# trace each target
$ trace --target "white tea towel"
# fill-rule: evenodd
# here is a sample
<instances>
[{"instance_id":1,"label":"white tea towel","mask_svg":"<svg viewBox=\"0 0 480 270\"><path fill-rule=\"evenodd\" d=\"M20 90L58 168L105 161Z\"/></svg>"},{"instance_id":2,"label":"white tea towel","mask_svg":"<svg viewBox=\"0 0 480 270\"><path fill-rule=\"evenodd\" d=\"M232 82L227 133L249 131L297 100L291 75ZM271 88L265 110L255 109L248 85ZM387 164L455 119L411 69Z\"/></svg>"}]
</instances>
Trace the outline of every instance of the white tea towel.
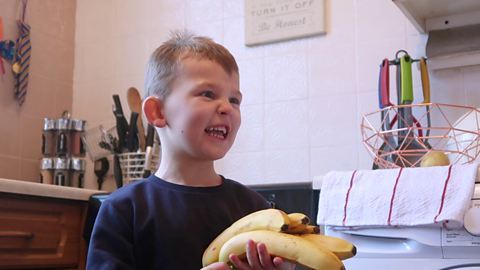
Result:
<instances>
[{"instance_id":1,"label":"white tea towel","mask_svg":"<svg viewBox=\"0 0 480 270\"><path fill-rule=\"evenodd\" d=\"M376 170L360 170L349 172L332 171L324 177L321 189L317 221L321 225L329 226L333 229L342 230L389 227L394 226L418 226L456 228L462 228L464 214L470 207L477 172L478 164L446 166Z\"/></svg>"}]
</instances>

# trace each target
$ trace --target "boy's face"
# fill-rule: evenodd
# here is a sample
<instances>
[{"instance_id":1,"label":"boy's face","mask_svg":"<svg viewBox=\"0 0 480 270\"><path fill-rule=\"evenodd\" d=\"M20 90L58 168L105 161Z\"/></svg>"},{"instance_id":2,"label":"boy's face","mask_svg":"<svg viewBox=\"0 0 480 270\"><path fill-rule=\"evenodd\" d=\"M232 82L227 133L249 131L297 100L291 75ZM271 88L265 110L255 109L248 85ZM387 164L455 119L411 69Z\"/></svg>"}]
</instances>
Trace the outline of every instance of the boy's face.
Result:
<instances>
[{"instance_id":1,"label":"boy's face","mask_svg":"<svg viewBox=\"0 0 480 270\"><path fill-rule=\"evenodd\" d=\"M169 93L164 102L164 114L167 124L162 137L174 152L173 154L180 158L185 157L204 160L215 160L224 157L233 144L241 122L240 105L242 96L239 90L239 77L237 73L228 74L218 63L208 60L198 60L190 57L182 60L183 67L177 73L175 78L172 82Z\"/></svg>"}]
</instances>

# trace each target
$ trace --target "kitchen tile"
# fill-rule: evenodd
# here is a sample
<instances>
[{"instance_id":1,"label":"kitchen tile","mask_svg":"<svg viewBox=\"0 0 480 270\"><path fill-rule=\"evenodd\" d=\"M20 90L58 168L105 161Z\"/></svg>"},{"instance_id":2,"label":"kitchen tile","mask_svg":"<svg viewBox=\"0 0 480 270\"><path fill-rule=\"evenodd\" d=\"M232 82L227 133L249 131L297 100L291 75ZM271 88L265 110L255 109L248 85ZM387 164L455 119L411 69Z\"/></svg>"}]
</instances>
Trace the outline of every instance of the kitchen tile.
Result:
<instances>
[{"instance_id":1,"label":"kitchen tile","mask_svg":"<svg viewBox=\"0 0 480 270\"><path fill-rule=\"evenodd\" d=\"M378 92L366 92L362 93L358 93L357 96L358 113L359 121L360 125L359 126L360 131L357 142L360 143L365 139L372 135L377 131L381 129L381 117L379 105L378 96ZM366 136L364 139L362 132L362 125L364 126L363 130Z\"/></svg>"},{"instance_id":2,"label":"kitchen tile","mask_svg":"<svg viewBox=\"0 0 480 270\"><path fill-rule=\"evenodd\" d=\"M183 29L186 25L186 6L184 0L178 0L176 1L151 1L150 4L151 6L149 11L150 13L150 32L156 33L158 30L163 31L166 29Z\"/></svg>"},{"instance_id":3,"label":"kitchen tile","mask_svg":"<svg viewBox=\"0 0 480 270\"><path fill-rule=\"evenodd\" d=\"M256 152L264 150L265 139L264 122L264 108L262 104L258 105L249 105L241 107L242 123L236 137L235 143L233 145L230 152L235 153Z\"/></svg>"},{"instance_id":4,"label":"kitchen tile","mask_svg":"<svg viewBox=\"0 0 480 270\"><path fill-rule=\"evenodd\" d=\"M264 104L264 82L265 78L264 73L264 63L263 59L250 59L248 60L242 60L236 61L239 67L240 79L240 89L243 95L242 100L242 106L256 104Z\"/></svg>"},{"instance_id":5,"label":"kitchen tile","mask_svg":"<svg viewBox=\"0 0 480 270\"><path fill-rule=\"evenodd\" d=\"M245 5L243 0L224 0L223 7L223 17L224 19L237 18L243 18L245 13Z\"/></svg>"},{"instance_id":6,"label":"kitchen tile","mask_svg":"<svg viewBox=\"0 0 480 270\"><path fill-rule=\"evenodd\" d=\"M138 34L134 35L131 35L125 38L119 38L115 39L114 54L114 74L116 78L121 78L127 76L144 75L145 73L148 45L148 34Z\"/></svg>"},{"instance_id":7,"label":"kitchen tile","mask_svg":"<svg viewBox=\"0 0 480 270\"><path fill-rule=\"evenodd\" d=\"M0 155L0 178L15 180L19 179L20 170L19 172L20 164L20 159L16 157L12 156L4 156Z\"/></svg>"},{"instance_id":8,"label":"kitchen tile","mask_svg":"<svg viewBox=\"0 0 480 270\"><path fill-rule=\"evenodd\" d=\"M74 91L81 91L81 97L79 100L75 100L75 103L78 104L78 108L84 108L79 111L74 111L75 115L79 118L85 120L89 122L97 121L101 121L107 119L113 118L112 106L113 102L112 95L113 87L114 83L110 80L104 80L95 82L79 84L77 89ZM94 110L86 108L95 108ZM125 104L123 107L127 106Z\"/></svg>"},{"instance_id":9,"label":"kitchen tile","mask_svg":"<svg viewBox=\"0 0 480 270\"><path fill-rule=\"evenodd\" d=\"M60 81L69 83L73 83L74 55L75 57L74 49L74 45L58 40L56 42L57 44L55 49L56 53L52 59L63 59L60 61L51 61L55 63L54 70L55 68L55 79Z\"/></svg>"},{"instance_id":10,"label":"kitchen tile","mask_svg":"<svg viewBox=\"0 0 480 270\"><path fill-rule=\"evenodd\" d=\"M65 83L63 82L57 81L55 85L55 95L54 118L57 118L61 116L65 110L68 110L71 114L73 111L73 93L72 84Z\"/></svg>"},{"instance_id":11,"label":"kitchen tile","mask_svg":"<svg viewBox=\"0 0 480 270\"><path fill-rule=\"evenodd\" d=\"M357 95L344 95L342 96L334 96L326 98L311 98L309 101L309 108L310 108L309 123L310 147L328 146L332 146L356 143L360 134L360 125L361 121L358 115L357 104Z\"/></svg>"},{"instance_id":12,"label":"kitchen tile","mask_svg":"<svg viewBox=\"0 0 480 270\"><path fill-rule=\"evenodd\" d=\"M10 72L5 75L0 73L0 108L10 111L14 112L21 111L21 110L14 94L14 77ZM8 61L3 61L6 72L11 70L11 65Z\"/></svg>"},{"instance_id":13,"label":"kitchen tile","mask_svg":"<svg viewBox=\"0 0 480 270\"><path fill-rule=\"evenodd\" d=\"M356 30L357 42L358 44L384 40L389 39L400 38L404 39L406 35L405 15L400 10L392 1L374 0L355 0L356 13L355 17L356 23Z\"/></svg>"},{"instance_id":14,"label":"kitchen tile","mask_svg":"<svg viewBox=\"0 0 480 270\"><path fill-rule=\"evenodd\" d=\"M201 23L198 23L194 25L189 26L189 29L193 31L196 35L205 36L213 39L216 43L223 44L223 35L222 31L223 27L223 20L216 20L218 21L213 21Z\"/></svg>"},{"instance_id":15,"label":"kitchen tile","mask_svg":"<svg viewBox=\"0 0 480 270\"><path fill-rule=\"evenodd\" d=\"M322 176L326 175L329 171L352 171L358 169L359 164L358 163L359 157L358 144L347 144L345 145L330 146L310 148L310 155L311 179L315 176Z\"/></svg>"},{"instance_id":16,"label":"kitchen tile","mask_svg":"<svg viewBox=\"0 0 480 270\"><path fill-rule=\"evenodd\" d=\"M394 60L397 51L404 49L406 45L406 41L405 38L394 38L392 39L384 40L367 43L357 44L357 91L361 92L378 91L379 67L383 59L387 58L390 60ZM390 67L390 90L396 89L395 84L395 67Z\"/></svg>"},{"instance_id":17,"label":"kitchen tile","mask_svg":"<svg viewBox=\"0 0 480 270\"><path fill-rule=\"evenodd\" d=\"M42 156L42 142L44 123L44 118L25 115L22 115L21 128L21 135L19 136L21 145L20 148L20 157L26 159L35 159L39 160Z\"/></svg>"},{"instance_id":18,"label":"kitchen tile","mask_svg":"<svg viewBox=\"0 0 480 270\"><path fill-rule=\"evenodd\" d=\"M205 22L214 21L223 19L222 11L223 9L223 1L213 0L206 0L202 1L194 0L185 0L186 10L186 18L187 26L191 27L190 26Z\"/></svg>"},{"instance_id":19,"label":"kitchen tile","mask_svg":"<svg viewBox=\"0 0 480 270\"><path fill-rule=\"evenodd\" d=\"M300 52L274 57L265 57L265 102L268 103L272 102L296 100L308 98L307 62L307 56L306 52Z\"/></svg>"},{"instance_id":20,"label":"kitchen tile","mask_svg":"<svg viewBox=\"0 0 480 270\"><path fill-rule=\"evenodd\" d=\"M230 51L237 61L239 60L263 57L264 53L264 46L259 46L249 47L245 46L245 33L244 18L236 18L234 19L224 19L223 36L224 46Z\"/></svg>"},{"instance_id":21,"label":"kitchen tile","mask_svg":"<svg viewBox=\"0 0 480 270\"><path fill-rule=\"evenodd\" d=\"M463 68L464 79L465 87L465 106L475 107L476 108L480 107L480 93L479 89L480 81L480 66L472 66Z\"/></svg>"},{"instance_id":22,"label":"kitchen tile","mask_svg":"<svg viewBox=\"0 0 480 270\"><path fill-rule=\"evenodd\" d=\"M109 39L113 37L115 9L114 10L114 0L106 0L102 1L77 1L77 17L75 31L76 29L76 38L74 42L82 44L86 42L93 42L95 41Z\"/></svg>"},{"instance_id":23,"label":"kitchen tile","mask_svg":"<svg viewBox=\"0 0 480 270\"><path fill-rule=\"evenodd\" d=\"M114 22L113 35L116 37L121 37L126 36L135 35L148 32L149 28L150 20L150 1L121 0L115 0L114 3L115 14L114 18Z\"/></svg>"},{"instance_id":24,"label":"kitchen tile","mask_svg":"<svg viewBox=\"0 0 480 270\"><path fill-rule=\"evenodd\" d=\"M263 169L265 166L265 160L263 152L249 152L247 153L230 153L225 156L224 161L224 166L222 170L224 172L221 174L227 178L232 179L246 185L251 184L259 184L263 183L265 178Z\"/></svg>"},{"instance_id":25,"label":"kitchen tile","mask_svg":"<svg viewBox=\"0 0 480 270\"><path fill-rule=\"evenodd\" d=\"M356 64L355 49L354 45L337 47L322 51L309 52L308 57L309 97L321 97L344 94L351 94L356 93Z\"/></svg>"},{"instance_id":26,"label":"kitchen tile","mask_svg":"<svg viewBox=\"0 0 480 270\"><path fill-rule=\"evenodd\" d=\"M279 102L277 103L265 104L265 150L297 149L298 148L308 148L309 144L309 132L308 117L309 109L307 100L300 100L298 101Z\"/></svg>"},{"instance_id":27,"label":"kitchen tile","mask_svg":"<svg viewBox=\"0 0 480 270\"><path fill-rule=\"evenodd\" d=\"M110 79L114 77L114 65L115 49L116 45L113 40L109 39L110 40L103 40L91 43L87 43L82 46L82 54L81 59L78 59L79 63L79 66L75 66L81 69L80 74L82 75L79 82L89 82L107 79ZM101 59L101 61L97 60Z\"/></svg>"},{"instance_id":28,"label":"kitchen tile","mask_svg":"<svg viewBox=\"0 0 480 270\"><path fill-rule=\"evenodd\" d=\"M308 41L309 51L316 51L320 52L325 50L328 48L332 48L336 46L344 46L356 43L355 42L355 5L354 0L327 0L325 3L325 17L326 35L321 35L310 37Z\"/></svg>"},{"instance_id":29,"label":"kitchen tile","mask_svg":"<svg viewBox=\"0 0 480 270\"><path fill-rule=\"evenodd\" d=\"M6 40L11 40L15 42L16 44L16 39L18 38L19 28L19 27L16 21L16 18L10 20L7 16L10 14L4 13L4 9L0 7L3 22L4 38ZM12 13L14 17L16 17L18 5L15 7L15 11L16 12ZM17 1L19 0L14 0Z\"/></svg>"},{"instance_id":30,"label":"kitchen tile","mask_svg":"<svg viewBox=\"0 0 480 270\"><path fill-rule=\"evenodd\" d=\"M3 125L0 125L0 155L7 156L18 156L20 149L20 142L19 138L21 137L21 118L20 114L8 110L0 106L0 122Z\"/></svg>"},{"instance_id":31,"label":"kitchen tile","mask_svg":"<svg viewBox=\"0 0 480 270\"><path fill-rule=\"evenodd\" d=\"M48 0L50 1L30 1L28 8L28 16L30 25L33 25L35 30L43 33L49 36L73 44L74 43L75 27L76 1Z\"/></svg>"},{"instance_id":32,"label":"kitchen tile","mask_svg":"<svg viewBox=\"0 0 480 270\"><path fill-rule=\"evenodd\" d=\"M57 54L57 50L59 45L64 42L53 38L43 33L36 31L32 30L31 35L31 53L29 73L35 73L50 78L56 78L58 71L58 65L64 65L59 62L61 61L55 61L61 58L56 58Z\"/></svg>"},{"instance_id":33,"label":"kitchen tile","mask_svg":"<svg viewBox=\"0 0 480 270\"><path fill-rule=\"evenodd\" d=\"M21 2L21 0L1 0L0 3L0 9L2 12L2 18L4 22L8 20L12 20L15 21L18 10L19 5Z\"/></svg>"},{"instance_id":34,"label":"kitchen tile","mask_svg":"<svg viewBox=\"0 0 480 270\"><path fill-rule=\"evenodd\" d=\"M373 153L370 153L366 146L362 144L360 145L358 145L358 154L359 160L358 169L365 170L371 170L373 166L374 161L373 157Z\"/></svg>"},{"instance_id":35,"label":"kitchen tile","mask_svg":"<svg viewBox=\"0 0 480 270\"><path fill-rule=\"evenodd\" d=\"M271 56L282 55L291 53L295 53L307 51L308 47L308 38L300 38L298 39L290 40L272 43L264 45L265 55L267 57Z\"/></svg>"},{"instance_id":36,"label":"kitchen tile","mask_svg":"<svg viewBox=\"0 0 480 270\"><path fill-rule=\"evenodd\" d=\"M310 176L310 171L309 164L310 166L309 148L304 148L302 149L276 150L277 151L265 151L265 179L264 183L281 183L304 182L311 181Z\"/></svg>"},{"instance_id":37,"label":"kitchen tile","mask_svg":"<svg viewBox=\"0 0 480 270\"><path fill-rule=\"evenodd\" d=\"M50 118L55 118L55 102L54 97L56 92L55 87L56 81L54 80L35 73L29 73L29 85L27 95L24 103L21 108L23 108L22 113L27 115L34 116L38 116Z\"/></svg>"},{"instance_id":38,"label":"kitchen tile","mask_svg":"<svg viewBox=\"0 0 480 270\"><path fill-rule=\"evenodd\" d=\"M39 183L40 181L40 160L21 159L20 164L20 174L19 179L25 181Z\"/></svg>"}]
</instances>

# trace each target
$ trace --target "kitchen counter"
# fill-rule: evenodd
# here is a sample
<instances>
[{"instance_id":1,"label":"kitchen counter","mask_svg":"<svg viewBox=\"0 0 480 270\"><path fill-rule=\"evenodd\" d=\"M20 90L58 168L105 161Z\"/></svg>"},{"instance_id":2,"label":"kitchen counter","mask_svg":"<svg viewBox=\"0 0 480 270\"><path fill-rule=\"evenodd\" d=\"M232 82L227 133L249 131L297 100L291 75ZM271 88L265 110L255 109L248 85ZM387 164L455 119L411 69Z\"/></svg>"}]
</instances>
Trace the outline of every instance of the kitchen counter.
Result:
<instances>
[{"instance_id":1,"label":"kitchen counter","mask_svg":"<svg viewBox=\"0 0 480 270\"><path fill-rule=\"evenodd\" d=\"M27 195L44 197L65 199L74 200L84 201L88 201L91 195L97 194L108 193L103 191L70 187L59 186L46 184L27 182L18 180L14 180L4 179L0 178L0 192L15 194Z\"/></svg>"}]
</instances>

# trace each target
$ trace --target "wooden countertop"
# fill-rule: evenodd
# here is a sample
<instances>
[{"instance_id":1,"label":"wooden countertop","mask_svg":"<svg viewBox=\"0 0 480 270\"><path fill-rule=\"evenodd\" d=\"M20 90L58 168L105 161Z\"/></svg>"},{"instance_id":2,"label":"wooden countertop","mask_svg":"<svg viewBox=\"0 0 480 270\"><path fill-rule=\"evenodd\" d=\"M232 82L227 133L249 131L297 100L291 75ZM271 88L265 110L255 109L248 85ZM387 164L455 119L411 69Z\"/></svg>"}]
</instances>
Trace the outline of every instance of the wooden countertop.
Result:
<instances>
[{"instance_id":1,"label":"wooden countertop","mask_svg":"<svg viewBox=\"0 0 480 270\"><path fill-rule=\"evenodd\" d=\"M75 200L88 201L91 195L96 194L104 194L108 192L102 191L70 187L51 185L47 184L35 183L17 180L13 180L5 179L0 178L0 192L15 194L19 194L37 196L55 198Z\"/></svg>"}]
</instances>

